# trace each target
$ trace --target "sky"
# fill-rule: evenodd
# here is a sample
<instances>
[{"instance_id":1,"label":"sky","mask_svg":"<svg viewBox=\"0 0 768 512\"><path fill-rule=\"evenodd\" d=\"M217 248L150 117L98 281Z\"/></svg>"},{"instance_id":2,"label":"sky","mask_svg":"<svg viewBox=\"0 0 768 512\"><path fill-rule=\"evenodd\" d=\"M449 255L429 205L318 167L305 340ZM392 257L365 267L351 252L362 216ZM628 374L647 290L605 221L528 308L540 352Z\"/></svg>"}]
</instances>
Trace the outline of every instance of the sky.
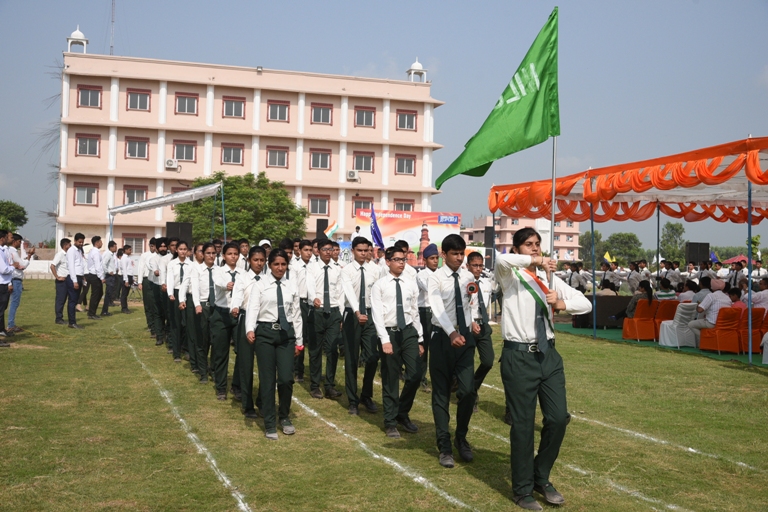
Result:
<instances>
[{"instance_id":1,"label":"sky","mask_svg":"<svg viewBox=\"0 0 768 512\"><path fill-rule=\"evenodd\" d=\"M487 1L465 2L394 0L386 2L346 1L175 1L116 0L115 54L130 56L385 78L403 79L416 56L427 70L433 97L446 103L435 111L435 140L445 147L433 154L433 175L435 179L460 153L464 144L480 127L556 4L539 1ZM565 1L559 5L559 85L561 134L557 143L557 175L687 151L753 136L768 136L768 57L765 28L768 24L768 0L697 0L627 2ZM58 162L58 146L45 152L39 136L56 123L60 113L59 91L61 79L50 76L66 47L66 38L78 26L90 40L89 53L109 54L111 0L0 0L0 32L7 38L1 57L0 119L0 198L16 201L26 207L31 221L20 231L34 241L54 236L54 224L39 212L56 210L57 186L49 181L50 165ZM551 175L552 140L495 162L484 178L458 177L448 181L433 202L433 211L459 211L468 225L473 216L488 215L487 196L491 185L545 179ZM687 240L718 245L742 245L746 238L746 227L707 221L685 225ZM617 232L636 232L645 249L656 246L656 220L595 225L604 236ZM766 229L758 225L755 235Z\"/></svg>"}]
</instances>

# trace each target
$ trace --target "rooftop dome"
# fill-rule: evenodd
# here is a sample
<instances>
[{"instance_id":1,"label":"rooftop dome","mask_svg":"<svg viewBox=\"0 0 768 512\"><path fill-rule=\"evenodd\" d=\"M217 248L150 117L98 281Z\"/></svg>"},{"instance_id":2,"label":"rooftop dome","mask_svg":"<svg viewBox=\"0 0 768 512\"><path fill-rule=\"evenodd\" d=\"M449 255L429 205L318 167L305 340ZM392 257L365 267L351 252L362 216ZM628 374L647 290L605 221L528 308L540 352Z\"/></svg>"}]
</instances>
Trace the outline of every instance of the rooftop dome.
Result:
<instances>
[{"instance_id":1,"label":"rooftop dome","mask_svg":"<svg viewBox=\"0 0 768 512\"><path fill-rule=\"evenodd\" d=\"M418 58L416 58L416 61L411 65L411 69L414 70L423 70L423 66L422 65L418 60Z\"/></svg>"},{"instance_id":2,"label":"rooftop dome","mask_svg":"<svg viewBox=\"0 0 768 512\"><path fill-rule=\"evenodd\" d=\"M75 39L85 39L85 37L83 33L79 30L79 24L74 32L72 32L70 38Z\"/></svg>"}]
</instances>

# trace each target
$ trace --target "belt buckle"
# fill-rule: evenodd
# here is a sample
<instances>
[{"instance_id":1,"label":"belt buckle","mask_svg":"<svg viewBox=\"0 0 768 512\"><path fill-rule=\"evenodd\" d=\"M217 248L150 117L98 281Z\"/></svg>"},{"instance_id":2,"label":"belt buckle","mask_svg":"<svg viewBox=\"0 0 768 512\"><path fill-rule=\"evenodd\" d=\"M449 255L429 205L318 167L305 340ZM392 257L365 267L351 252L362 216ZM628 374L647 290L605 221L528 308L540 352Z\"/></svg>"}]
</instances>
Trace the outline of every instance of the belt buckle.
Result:
<instances>
[{"instance_id":1,"label":"belt buckle","mask_svg":"<svg viewBox=\"0 0 768 512\"><path fill-rule=\"evenodd\" d=\"M391 327L390 330L393 332L400 332L400 330L396 325L395 327Z\"/></svg>"},{"instance_id":2,"label":"belt buckle","mask_svg":"<svg viewBox=\"0 0 768 512\"><path fill-rule=\"evenodd\" d=\"M535 353L540 352L538 345L538 343L533 343L528 345L528 350L526 350L530 353Z\"/></svg>"},{"instance_id":3,"label":"belt buckle","mask_svg":"<svg viewBox=\"0 0 768 512\"><path fill-rule=\"evenodd\" d=\"M280 330L280 324L278 323L274 323L272 324L271 325L271 329L276 331Z\"/></svg>"}]
</instances>

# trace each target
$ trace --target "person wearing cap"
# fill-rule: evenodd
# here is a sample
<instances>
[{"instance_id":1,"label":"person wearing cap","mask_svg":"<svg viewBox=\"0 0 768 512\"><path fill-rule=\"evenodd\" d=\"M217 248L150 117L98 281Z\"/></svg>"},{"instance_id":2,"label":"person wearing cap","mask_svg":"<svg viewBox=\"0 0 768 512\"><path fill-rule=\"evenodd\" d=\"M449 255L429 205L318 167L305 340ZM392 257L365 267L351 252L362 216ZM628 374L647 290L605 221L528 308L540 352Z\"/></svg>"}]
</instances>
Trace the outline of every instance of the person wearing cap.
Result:
<instances>
[{"instance_id":1,"label":"person wearing cap","mask_svg":"<svg viewBox=\"0 0 768 512\"><path fill-rule=\"evenodd\" d=\"M493 277L484 275L484 256L476 251L469 254L467 258L467 268L474 277L477 289L471 298L474 304L473 311L477 310L477 316L474 321L480 328L480 332L475 335L476 350L479 356L480 362L474 374L475 402L473 412L478 412L478 398L477 394L485 378L492 368L495 358L492 339L491 338L493 331L489 323L488 307L491 303L491 293L498 291L498 287Z\"/></svg>"},{"instance_id":2,"label":"person wearing cap","mask_svg":"<svg viewBox=\"0 0 768 512\"><path fill-rule=\"evenodd\" d=\"M503 292L501 328L503 343L501 359L501 374L511 418L510 436L513 501L518 507L529 510L543 510L533 495L534 491L542 494L547 502L554 505L561 505L566 501L549 480L551 470L557 458L570 417L567 409L564 372L562 359L555 348L555 334L552 323L553 311L562 311L574 315L589 313L592 308L591 301L554 275L557 265L555 261L541 255L541 237L534 228L522 228L513 235L513 254L496 254L495 277ZM541 406L543 421L538 454L533 453L537 397ZM551 274L549 285L544 282Z\"/></svg>"},{"instance_id":3,"label":"person wearing cap","mask_svg":"<svg viewBox=\"0 0 768 512\"><path fill-rule=\"evenodd\" d=\"M420 321L424 335L423 350L421 357L421 384L423 392L431 392L427 380L429 341L431 336L432 326L432 312L428 298L428 280L430 275L437 270L439 262L439 252L436 244L431 243L424 250L422 254L426 267L417 274L416 281L419 291L417 303L418 304Z\"/></svg>"}]
</instances>

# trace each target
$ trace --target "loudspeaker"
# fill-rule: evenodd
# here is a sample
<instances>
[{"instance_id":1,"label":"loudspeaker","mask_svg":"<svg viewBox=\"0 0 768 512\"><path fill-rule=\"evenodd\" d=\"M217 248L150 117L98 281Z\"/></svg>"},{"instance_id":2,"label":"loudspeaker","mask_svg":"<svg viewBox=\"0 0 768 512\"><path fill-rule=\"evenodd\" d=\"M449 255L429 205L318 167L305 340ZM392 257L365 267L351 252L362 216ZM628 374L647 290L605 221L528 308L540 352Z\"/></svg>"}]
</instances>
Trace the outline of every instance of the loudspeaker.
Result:
<instances>
[{"instance_id":1,"label":"loudspeaker","mask_svg":"<svg viewBox=\"0 0 768 512\"><path fill-rule=\"evenodd\" d=\"M316 219L316 233L315 238L320 239L326 239L327 237L324 232L328 226L328 219Z\"/></svg>"},{"instance_id":2,"label":"loudspeaker","mask_svg":"<svg viewBox=\"0 0 768 512\"><path fill-rule=\"evenodd\" d=\"M484 229L484 246L487 248L493 248L494 246L495 228L492 226L486 226Z\"/></svg>"},{"instance_id":3,"label":"loudspeaker","mask_svg":"<svg viewBox=\"0 0 768 512\"><path fill-rule=\"evenodd\" d=\"M686 258L686 262L681 262L681 266L689 261L693 261L697 265L702 261L706 261L710 259L710 244L708 243L687 242L685 250Z\"/></svg>"},{"instance_id":4,"label":"loudspeaker","mask_svg":"<svg viewBox=\"0 0 768 512\"><path fill-rule=\"evenodd\" d=\"M189 244L193 243L192 227L192 223L188 223L166 222L166 237L177 237L181 240L186 242Z\"/></svg>"}]
</instances>

